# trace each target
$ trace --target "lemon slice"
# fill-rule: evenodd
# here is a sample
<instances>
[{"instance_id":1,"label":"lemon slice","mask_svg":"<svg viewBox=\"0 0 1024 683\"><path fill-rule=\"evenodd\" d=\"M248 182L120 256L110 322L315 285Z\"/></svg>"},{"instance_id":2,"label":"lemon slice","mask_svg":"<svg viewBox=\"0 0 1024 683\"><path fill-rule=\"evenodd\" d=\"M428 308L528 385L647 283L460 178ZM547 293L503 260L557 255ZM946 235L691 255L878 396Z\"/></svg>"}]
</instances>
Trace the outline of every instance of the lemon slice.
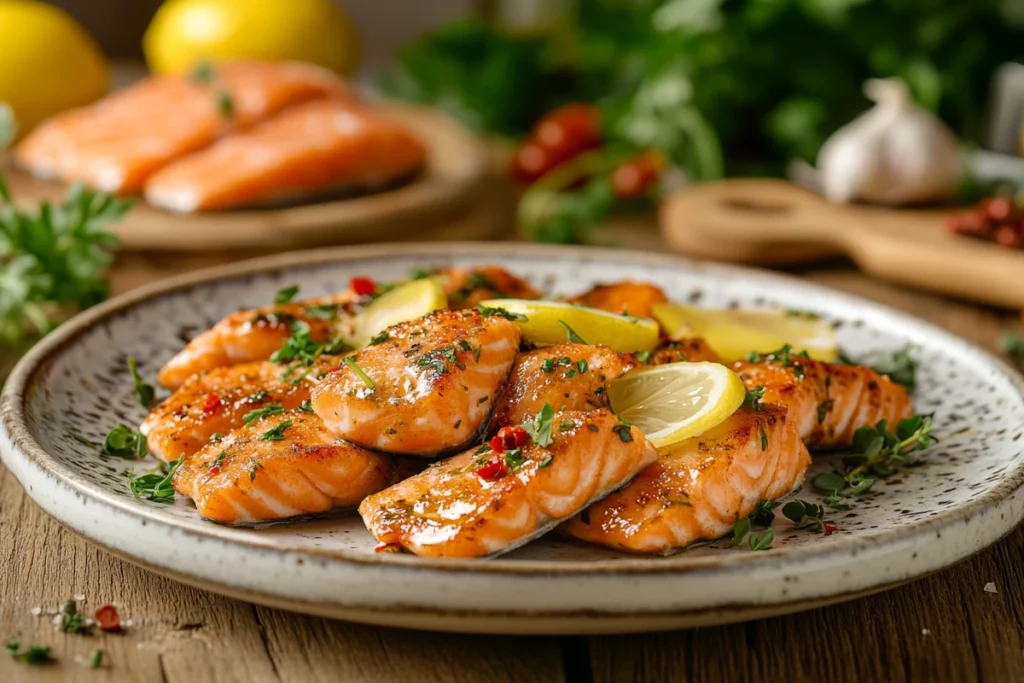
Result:
<instances>
[{"instance_id":1,"label":"lemon slice","mask_svg":"<svg viewBox=\"0 0 1024 683\"><path fill-rule=\"evenodd\" d=\"M768 353L790 343L796 352L806 351L813 359L833 361L837 355L837 345L831 325L806 314L776 310L757 310L753 309L721 310L703 309L668 303L657 303L652 306L652 315L673 339L694 336L703 337L715 351L728 360L740 359L753 351Z\"/></svg>"},{"instance_id":2,"label":"lemon slice","mask_svg":"<svg viewBox=\"0 0 1024 683\"><path fill-rule=\"evenodd\" d=\"M557 302L516 299L500 299L481 302L482 306L499 308L525 316L526 320L515 321L520 326L524 339L539 345L551 345L565 343L574 335L573 341L582 339L584 343L606 345L619 352L650 351L657 345L659 337L659 326L654 320L621 315L586 307Z\"/></svg>"},{"instance_id":3,"label":"lemon slice","mask_svg":"<svg viewBox=\"0 0 1024 683\"><path fill-rule=\"evenodd\" d=\"M376 335L394 325L416 319L447 306L447 298L440 284L435 279L425 278L403 284L382 295L366 307L358 316L354 324L354 330L349 342L358 349L367 346Z\"/></svg>"},{"instance_id":4,"label":"lemon slice","mask_svg":"<svg viewBox=\"0 0 1024 683\"><path fill-rule=\"evenodd\" d=\"M661 451L681 441L700 434L724 421L742 405L747 390L737 374L720 364L707 362L695 363L680 362L658 366L630 373L607 384L607 391L612 410L618 417L638 427L652 444Z\"/></svg>"}]
</instances>

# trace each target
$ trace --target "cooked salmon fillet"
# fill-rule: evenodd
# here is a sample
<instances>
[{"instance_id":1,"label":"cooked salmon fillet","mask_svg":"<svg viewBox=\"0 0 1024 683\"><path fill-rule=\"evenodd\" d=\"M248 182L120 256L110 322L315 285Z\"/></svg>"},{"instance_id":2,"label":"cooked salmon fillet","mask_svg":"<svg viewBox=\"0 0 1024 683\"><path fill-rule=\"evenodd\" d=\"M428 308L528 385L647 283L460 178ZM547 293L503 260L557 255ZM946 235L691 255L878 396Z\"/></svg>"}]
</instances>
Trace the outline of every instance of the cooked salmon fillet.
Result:
<instances>
[{"instance_id":1,"label":"cooked salmon fillet","mask_svg":"<svg viewBox=\"0 0 1024 683\"><path fill-rule=\"evenodd\" d=\"M677 362L722 362L720 357L702 337L693 337L664 343L651 353L648 364L655 365Z\"/></svg>"},{"instance_id":2,"label":"cooked salmon fillet","mask_svg":"<svg viewBox=\"0 0 1024 683\"><path fill-rule=\"evenodd\" d=\"M626 281L612 284L598 285L579 295L565 299L569 303L574 303L615 313L624 314L640 317L651 317L653 304L667 302L667 297L661 289L651 284Z\"/></svg>"},{"instance_id":3,"label":"cooked salmon fillet","mask_svg":"<svg viewBox=\"0 0 1024 683\"><path fill-rule=\"evenodd\" d=\"M799 485L810 462L810 456L795 427L787 418L785 407L768 404L760 410L742 408L720 424L701 435L684 441L643 471L626 487L591 506L560 527L566 534L587 542L625 551L648 553L667 553L698 541L718 538L728 533L738 518L750 515L760 500L775 499L790 493Z\"/></svg>"},{"instance_id":4,"label":"cooked salmon fillet","mask_svg":"<svg viewBox=\"0 0 1024 683\"><path fill-rule=\"evenodd\" d=\"M225 366L268 359L292 336L296 321L309 325L309 336L314 342L323 343L333 338L350 332L356 315L369 300L348 290L332 296L298 303L276 304L255 309L242 310L229 315L194 338L162 367L158 376L159 383L171 389L176 389L197 373Z\"/></svg>"},{"instance_id":5,"label":"cooked salmon fillet","mask_svg":"<svg viewBox=\"0 0 1024 683\"><path fill-rule=\"evenodd\" d=\"M223 435L244 425L244 416L257 409L278 404L284 410L293 410L304 404L308 406L310 387L321 374L335 368L341 359L333 357L321 357L309 373L266 361L253 362L218 368L192 376L168 398L153 408L140 427L140 431L146 436L150 452L166 463L183 455L190 456L208 443L215 434Z\"/></svg>"},{"instance_id":6,"label":"cooked salmon fillet","mask_svg":"<svg viewBox=\"0 0 1024 683\"><path fill-rule=\"evenodd\" d=\"M789 410L790 420L795 423L800 434L809 448L839 448L851 445L854 433L859 427L874 426L883 419L893 426L901 419L913 415L912 402L904 387L866 367L832 364L791 354L775 355L769 354L756 363L741 360L732 366L750 390L764 386L764 402L785 405Z\"/></svg>"},{"instance_id":7,"label":"cooked salmon fillet","mask_svg":"<svg viewBox=\"0 0 1024 683\"><path fill-rule=\"evenodd\" d=\"M516 452L495 453L487 446L471 449L365 499L358 509L369 531L380 542L424 556L462 558L490 556L506 552L532 540L591 503L626 483L638 472L655 461L658 454L635 427L626 427L606 409L588 412L568 412L555 415L550 446L544 447L533 441Z\"/></svg>"},{"instance_id":8,"label":"cooked salmon fillet","mask_svg":"<svg viewBox=\"0 0 1024 683\"><path fill-rule=\"evenodd\" d=\"M291 108L249 129L224 138L207 148L175 160L156 173L145 184L145 198L153 205L177 212L224 209L286 201L338 192L378 188L411 175L423 166L426 154L424 145L403 126L372 110L343 99L329 99L308 102Z\"/></svg>"},{"instance_id":9,"label":"cooked salmon fillet","mask_svg":"<svg viewBox=\"0 0 1024 683\"><path fill-rule=\"evenodd\" d=\"M440 311L387 329L387 339L356 353L315 387L312 393L312 408L335 434L354 443L377 450L410 455L431 455L452 451L472 442L486 423L498 391L508 375L519 348L521 333L515 324L499 316L486 317L476 310Z\"/></svg>"},{"instance_id":10,"label":"cooked salmon fillet","mask_svg":"<svg viewBox=\"0 0 1024 683\"><path fill-rule=\"evenodd\" d=\"M391 464L390 457L342 441L329 432L315 416L300 410L257 420L237 429L185 459L174 475L173 484L177 492L192 498L200 514L205 518L229 524L262 522L324 512L341 507L354 507L368 495L382 489L388 483Z\"/></svg>"},{"instance_id":11,"label":"cooked salmon fillet","mask_svg":"<svg viewBox=\"0 0 1024 683\"><path fill-rule=\"evenodd\" d=\"M325 97L355 99L347 85L328 71L305 63L235 62L216 67L207 79L200 80L188 75L151 76L92 105L55 116L33 132L15 149L15 161L37 176L67 181L80 180L89 185L110 192L129 194L140 192L148 176L178 157L204 148L229 131L246 128L288 107L307 100Z\"/></svg>"},{"instance_id":12,"label":"cooked salmon fillet","mask_svg":"<svg viewBox=\"0 0 1024 683\"><path fill-rule=\"evenodd\" d=\"M496 298L537 299L541 297L541 293L524 280L498 266L486 265L472 269L452 268L435 271L447 296L450 309L474 308L483 301Z\"/></svg>"},{"instance_id":13,"label":"cooked salmon fillet","mask_svg":"<svg viewBox=\"0 0 1024 683\"><path fill-rule=\"evenodd\" d=\"M562 344L535 350L518 356L507 381L499 396L491 422L491 432L505 425L517 425L534 415L548 402L557 410L591 410L607 406L608 402L605 387L608 380L614 379L641 365L632 354L620 353L606 346L575 344Z\"/></svg>"}]
</instances>

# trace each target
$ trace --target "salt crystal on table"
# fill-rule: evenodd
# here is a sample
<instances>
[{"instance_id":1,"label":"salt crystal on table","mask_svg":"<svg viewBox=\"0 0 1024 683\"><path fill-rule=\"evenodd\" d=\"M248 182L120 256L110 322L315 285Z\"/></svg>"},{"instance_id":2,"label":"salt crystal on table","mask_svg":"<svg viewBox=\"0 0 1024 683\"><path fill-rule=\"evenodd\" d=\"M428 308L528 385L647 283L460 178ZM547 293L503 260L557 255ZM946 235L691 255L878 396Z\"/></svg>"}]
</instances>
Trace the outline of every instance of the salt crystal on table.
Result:
<instances>
[{"instance_id":1,"label":"salt crystal on table","mask_svg":"<svg viewBox=\"0 0 1024 683\"><path fill-rule=\"evenodd\" d=\"M931 633L930 629L926 628L923 628L921 632L923 636L924 635L930 635Z\"/></svg>"},{"instance_id":2,"label":"salt crystal on table","mask_svg":"<svg viewBox=\"0 0 1024 683\"><path fill-rule=\"evenodd\" d=\"M994 593L992 594L998 593L996 586L994 582L989 582L985 584L984 589L985 592Z\"/></svg>"}]
</instances>

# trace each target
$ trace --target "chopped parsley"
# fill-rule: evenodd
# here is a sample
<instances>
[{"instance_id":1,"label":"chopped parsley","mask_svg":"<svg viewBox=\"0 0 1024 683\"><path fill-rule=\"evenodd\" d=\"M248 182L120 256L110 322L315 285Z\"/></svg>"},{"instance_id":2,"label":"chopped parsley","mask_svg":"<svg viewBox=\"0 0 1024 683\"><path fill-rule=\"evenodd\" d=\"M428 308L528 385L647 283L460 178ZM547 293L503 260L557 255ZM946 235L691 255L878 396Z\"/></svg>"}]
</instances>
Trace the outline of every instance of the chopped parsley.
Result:
<instances>
[{"instance_id":1,"label":"chopped parsley","mask_svg":"<svg viewBox=\"0 0 1024 683\"><path fill-rule=\"evenodd\" d=\"M554 416L554 410L550 403L545 403L532 422L523 423L523 427L530 436L533 442L545 449L552 444L553 440L551 435Z\"/></svg>"},{"instance_id":2,"label":"chopped parsley","mask_svg":"<svg viewBox=\"0 0 1024 683\"><path fill-rule=\"evenodd\" d=\"M278 403L269 403L257 409L248 412L243 415L243 423L247 426L256 421L268 417L279 415L284 413L283 407Z\"/></svg>"},{"instance_id":3,"label":"chopped parsley","mask_svg":"<svg viewBox=\"0 0 1024 683\"><path fill-rule=\"evenodd\" d=\"M276 292L273 298L273 302L275 305L280 304L286 304L291 302L298 293L301 288L297 285L292 285L281 289Z\"/></svg>"},{"instance_id":4,"label":"chopped parsley","mask_svg":"<svg viewBox=\"0 0 1024 683\"><path fill-rule=\"evenodd\" d=\"M285 439L284 432L293 425L293 420L285 420L269 430L263 433L260 440L269 441L280 441Z\"/></svg>"},{"instance_id":5,"label":"chopped parsley","mask_svg":"<svg viewBox=\"0 0 1024 683\"><path fill-rule=\"evenodd\" d=\"M12 659L34 665L47 664L57 661L51 655L51 647L32 646L21 652L21 635L16 635L9 639L6 644L6 650Z\"/></svg>"},{"instance_id":6,"label":"chopped parsley","mask_svg":"<svg viewBox=\"0 0 1024 683\"><path fill-rule=\"evenodd\" d=\"M386 329L372 337L369 343L369 346L377 345L386 341L390 339L389 331Z\"/></svg>"},{"instance_id":7,"label":"chopped parsley","mask_svg":"<svg viewBox=\"0 0 1024 683\"><path fill-rule=\"evenodd\" d=\"M515 322L524 322L528 321L528 317L522 314L509 312L508 310L498 307L492 307L481 304L476 309L485 317L501 317L507 320Z\"/></svg>"},{"instance_id":8,"label":"chopped parsley","mask_svg":"<svg viewBox=\"0 0 1024 683\"><path fill-rule=\"evenodd\" d=\"M639 351L634 354L638 361L645 364L649 364L651 357L651 351Z\"/></svg>"},{"instance_id":9,"label":"chopped parsley","mask_svg":"<svg viewBox=\"0 0 1024 683\"><path fill-rule=\"evenodd\" d=\"M515 448L505 452L504 457L504 462L509 471L515 471L520 467L521 467L525 459L522 450L519 448Z\"/></svg>"},{"instance_id":10,"label":"chopped parsley","mask_svg":"<svg viewBox=\"0 0 1024 683\"><path fill-rule=\"evenodd\" d=\"M127 361L133 382L135 393L142 407L147 408L151 407L155 398L155 390L153 386L144 382L138 373L136 359L132 356L128 356Z\"/></svg>"},{"instance_id":11,"label":"chopped parsley","mask_svg":"<svg viewBox=\"0 0 1024 683\"><path fill-rule=\"evenodd\" d=\"M913 393L916 387L916 371L919 363L910 355L911 348L909 345L895 351L881 351L870 354L860 362L854 361L844 353L840 352L840 361L852 365L863 365L872 369L880 375L888 376L890 380L905 387L909 393Z\"/></svg>"},{"instance_id":12,"label":"chopped parsley","mask_svg":"<svg viewBox=\"0 0 1024 683\"><path fill-rule=\"evenodd\" d=\"M88 668L94 669L99 668L102 664L104 653L103 649L97 649L93 651L88 662Z\"/></svg>"},{"instance_id":13,"label":"chopped parsley","mask_svg":"<svg viewBox=\"0 0 1024 683\"><path fill-rule=\"evenodd\" d=\"M581 344L585 345L588 343L580 337L568 324L561 320L558 320L559 324L565 328L567 336L567 341L570 343Z\"/></svg>"},{"instance_id":14,"label":"chopped parsley","mask_svg":"<svg viewBox=\"0 0 1024 683\"><path fill-rule=\"evenodd\" d=\"M210 468L219 468L222 464L227 455L226 449L225 451L220 452L212 464Z\"/></svg>"},{"instance_id":15,"label":"chopped parsley","mask_svg":"<svg viewBox=\"0 0 1024 683\"><path fill-rule=\"evenodd\" d=\"M568 431L574 428L576 424L570 420L568 421L564 421L560 423L559 428L562 431Z\"/></svg>"},{"instance_id":16,"label":"chopped parsley","mask_svg":"<svg viewBox=\"0 0 1024 683\"><path fill-rule=\"evenodd\" d=\"M577 363L577 369L580 374L586 373L589 368L589 362L585 359L580 359Z\"/></svg>"},{"instance_id":17,"label":"chopped parsley","mask_svg":"<svg viewBox=\"0 0 1024 683\"><path fill-rule=\"evenodd\" d=\"M749 354L747 360L753 363L758 363L763 361L769 364L776 364L780 367L785 368L792 368L792 373L797 380L802 380L805 374L805 370L799 361L801 359L810 359L809 355L806 351L796 352L790 344L786 344L782 347L767 354L761 354L755 351Z\"/></svg>"},{"instance_id":18,"label":"chopped parsley","mask_svg":"<svg viewBox=\"0 0 1024 683\"><path fill-rule=\"evenodd\" d=\"M139 432L133 430L123 424L119 424L110 431L103 442L103 453L112 457L137 460L147 456L148 448L146 436Z\"/></svg>"},{"instance_id":19,"label":"chopped parsley","mask_svg":"<svg viewBox=\"0 0 1024 683\"><path fill-rule=\"evenodd\" d=\"M77 601L73 598L64 602L60 611L60 621L58 626L61 631L69 633L86 634L91 632L91 625L85 616L78 611L77 606Z\"/></svg>"},{"instance_id":20,"label":"chopped parsley","mask_svg":"<svg viewBox=\"0 0 1024 683\"><path fill-rule=\"evenodd\" d=\"M596 424L590 423L587 426L588 429L593 432L599 432L599 428Z\"/></svg>"},{"instance_id":21,"label":"chopped parsley","mask_svg":"<svg viewBox=\"0 0 1024 683\"><path fill-rule=\"evenodd\" d=\"M801 318L809 320L819 320L821 316L813 311L794 309L789 309L785 312L788 317Z\"/></svg>"},{"instance_id":22,"label":"chopped parsley","mask_svg":"<svg viewBox=\"0 0 1024 683\"><path fill-rule=\"evenodd\" d=\"M322 343L317 342L312 338L310 325L306 321L294 320L291 326L291 335L286 341L284 345L270 356L271 362L283 364L297 363L310 367L323 354L331 355L341 353L352 349L343 340L337 339Z\"/></svg>"},{"instance_id":23,"label":"chopped parsley","mask_svg":"<svg viewBox=\"0 0 1024 683\"><path fill-rule=\"evenodd\" d=\"M760 442L762 451L766 451L768 447L769 443L767 434L763 426L760 426Z\"/></svg>"},{"instance_id":24,"label":"chopped parsley","mask_svg":"<svg viewBox=\"0 0 1024 683\"><path fill-rule=\"evenodd\" d=\"M465 370L465 365L458 360L457 352L454 346L436 349L424 354L419 357L416 362L417 366L422 368L431 369L438 374L446 374L449 372L448 363L452 363L461 370Z\"/></svg>"},{"instance_id":25,"label":"chopped parsley","mask_svg":"<svg viewBox=\"0 0 1024 683\"><path fill-rule=\"evenodd\" d=\"M343 361L363 382L370 391L375 391L376 386L372 379L357 365L355 359L351 356L346 356Z\"/></svg>"},{"instance_id":26,"label":"chopped parsley","mask_svg":"<svg viewBox=\"0 0 1024 683\"><path fill-rule=\"evenodd\" d=\"M474 355L474 361L479 362L481 351L481 347L473 347L467 340L462 340L459 344L460 350L467 352L472 352Z\"/></svg>"},{"instance_id":27,"label":"chopped parsley","mask_svg":"<svg viewBox=\"0 0 1024 683\"><path fill-rule=\"evenodd\" d=\"M315 412L312 408L310 399L306 399L299 405L298 410L305 413L312 414Z\"/></svg>"},{"instance_id":28,"label":"chopped parsley","mask_svg":"<svg viewBox=\"0 0 1024 683\"><path fill-rule=\"evenodd\" d=\"M492 451L492 447L488 444L482 444L474 453L474 455L479 455L488 453Z\"/></svg>"},{"instance_id":29,"label":"chopped parsley","mask_svg":"<svg viewBox=\"0 0 1024 683\"><path fill-rule=\"evenodd\" d=\"M192 82L202 84L211 82L214 77L214 67L209 62L201 61L196 64L190 73L189 78Z\"/></svg>"},{"instance_id":30,"label":"chopped parsley","mask_svg":"<svg viewBox=\"0 0 1024 683\"><path fill-rule=\"evenodd\" d=\"M234 101L230 93L226 91L221 91L217 93L216 103L218 112L225 120L232 120L235 116L236 111Z\"/></svg>"},{"instance_id":31,"label":"chopped parsley","mask_svg":"<svg viewBox=\"0 0 1024 683\"><path fill-rule=\"evenodd\" d=\"M564 367L568 367L572 365L572 361L570 357L564 355L563 357L556 359L552 357L545 359L541 364L541 370L546 373L550 373L554 371L555 368L560 366Z\"/></svg>"},{"instance_id":32,"label":"chopped parsley","mask_svg":"<svg viewBox=\"0 0 1024 683\"><path fill-rule=\"evenodd\" d=\"M307 315L314 318L322 320L331 320L337 316L338 304L329 304L314 304L305 306L304 310Z\"/></svg>"},{"instance_id":33,"label":"chopped parsley","mask_svg":"<svg viewBox=\"0 0 1024 683\"><path fill-rule=\"evenodd\" d=\"M627 443L634 441L631 431L631 425L624 423L612 427L612 431L617 433L621 441Z\"/></svg>"},{"instance_id":34,"label":"chopped parsley","mask_svg":"<svg viewBox=\"0 0 1024 683\"><path fill-rule=\"evenodd\" d=\"M184 455L168 464L163 464L138 477L132 477L133 472L128 472L129 490L136 499L144 497L149 500L160 503L173 503L175 492L171 483L175 473L182 463Z\"/></svg>"},{"instance_id":35,"label":"chopped parsley","mask_svg":"<svg viewBox=\"0 0 1024 683\"><path fill-rule=\"evenodd\" d=\"M537 464L538 469L543 469L549 466L553 461L553 455L549 454Z\"/></svg>"},{"instance_id":36,"label":"chopped parsley","mask_svg":"<svg viewBox=\"0 0 1024 683\"><path fill-rule=\"evenodd\" d=\"M763 411L765 406L763 398L766 388L760 385L747 390L742 403L742 407L748 407L758 411Z\"/></svg>"}]
</instances>

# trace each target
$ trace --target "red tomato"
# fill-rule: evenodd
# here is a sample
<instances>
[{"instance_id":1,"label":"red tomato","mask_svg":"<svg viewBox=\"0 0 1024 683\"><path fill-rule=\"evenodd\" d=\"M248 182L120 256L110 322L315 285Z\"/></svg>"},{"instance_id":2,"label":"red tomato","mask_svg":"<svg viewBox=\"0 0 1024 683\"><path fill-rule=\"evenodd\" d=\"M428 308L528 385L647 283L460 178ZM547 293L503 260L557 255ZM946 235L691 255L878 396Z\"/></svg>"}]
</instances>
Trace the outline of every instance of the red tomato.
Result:
<instances>
[{"instance_id":1,"label":"red tomato","mask_svg":"<svg viewBox=\"0 0 1024 683\"><path fill-rule=\"evenodd\" d=\"M515 448L522 448L530 442L530 436L522 426L507 426L501 428L498 432L496 438L502 442L503 450L511 450Z\"/></svg>"},{"instance_id":2,"label":"red tomato","mask_svg":"<svg viewBox=\"0 0 1024 683\"><path fill-rule=\"evenodd\" d=\"M646 195L653 184L659 177L662 165L660 157L651 152L646 152L625 162L615 169L610 178L613 193L619 198L636 198Z\"/></svg>"},{"instance_id":3,"label":"red tomato","mask_svg":"<svg viewBox=\"0 0 1024 683\"><path fill-rule=\"evenodd\" d=\"M114 605L108 604L98 608L95 615L95 619L100 629L104 631L121 631L121 623L119 613L117 609Z\"/></svg>"},{"instance_id":4,"label":"red tomato","mask_svg":"<svg viewBox=\"0 0 1024 683\"><path fill-rule=\"evenodd\" d=\"M351 279L350 285L355 294L362 296L366 296L374 294L376 287L374 280L367 277L355 277Z\"/></svg>"},{"instance_id":5,"label":"red tomato","mask_svg":"<svg viewBox=\"0 0 1024 683\"><path fill-rule=\"evenodd\" d=\"M550 112L539 120L517 152L513 160L512 173L518 179L527 183L533 182L551 170L586 150L599 146L601 142L600 113L594 105L578 103L564 106Z\"/></svg>"},{"instance_id":6,"label":"red tomato","mask_svg":"<svg viewBox=\"0 0 1024 683\"><path fill-rule=\"evenodd\" d=\"M480 467L477 471L478 476L487 481L491 481L502 478L508 473L508 469L504 461L496 457L492 457L487 463Z\"/></svg>"}]
</instances>

